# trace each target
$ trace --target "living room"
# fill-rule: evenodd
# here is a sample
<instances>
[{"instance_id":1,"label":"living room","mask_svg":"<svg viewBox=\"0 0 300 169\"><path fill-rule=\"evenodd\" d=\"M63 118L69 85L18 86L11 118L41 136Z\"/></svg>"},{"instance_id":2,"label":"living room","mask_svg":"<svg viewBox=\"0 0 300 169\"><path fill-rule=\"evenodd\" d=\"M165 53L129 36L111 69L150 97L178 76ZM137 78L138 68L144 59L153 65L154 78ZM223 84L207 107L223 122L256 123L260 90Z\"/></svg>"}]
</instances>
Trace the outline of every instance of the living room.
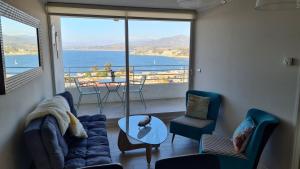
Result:
<instances>
[{"instance_id":1,"label":"living room","mask_svg":"<svg viewBox=\"0 0 300 169\"><path fill-rule=\"evenodd\" d=\"M129 168L183 168L181 167L209 169L223 168L299 169L299 73L300 15L299 6L300 2L296 0L232 0L228 1L184 0L88 0L2 0L1 5L1 47L2 53L0 87L0 151L0 168L8 169L31 168L60 168L46 163L38 163L43 159L36 149L30 149L38 144L38 139L23 131L29 127L25 123L43 100L52 98L58 94L65 92L65 75L59 43L59 31L55 17L68 16L68 17L117 18L114 23L122 24L124 39L124 75L120 91L125 93L122 101L114 102L122 113L114 119L104 119L111 101L120 99L115 95L105 103L101 117L96 96L83 98L81 108L77 109L79 94L75 87L71 92L74 100L68 102L70 111L76 110L79 119L88 134L95 133L89 126L107 133L106 138L96 140L97 144L91 153L96 153L97 159L89 163L98 164L94 168L116 167ZM147 19L147 17L155 20L190 21L190 39L188 69L188 81L182 80L187 87L176 93L178 85L184 83L170 83L151 84L146 80L144 91L145 101L137 94L131 104L131 98L134 94L130 92L130 76L132 72L130 58L131 30L130 19ZM14 31L20 25L36 29L27 29L35 32L38 59L34 68L13 76L4 73L8 71L8 64L20 65L22 61L19 56L9 58L10 62L6 63L5 50L5 31ZM257 123L246 149L256 144L259 149L253 157L235 157L230 160L223 158L216 152L204 152L203 144L211 139L208 135L231 139L241 123L248 119L247 112ZM214 125L208 133L200 132L177 125L175 119L187 116L185 111L189 112L189 95L202 95L205 91L205 97L210 97L210 107L216 103L208 93L220 96L220 106L216 105L217 118L207 115ZM260 131L258 115L266 112L277 124L270 133L268 129L265 141L255 141L256 131ZM179 93L184 110L165 112L179 105L178 100L174 103L162 101L177 98ZM87 122L88 118L81 118L80 115L97 115L95 124ZM131 109L137 108L137 112L148 115L132 119ZM144 127L138 127L138 123L143 120L151 122ZM131 123L133 126L135 135L126 132ZM68 168L67 160L71 159L66 154L64 168ZM87 161L79 163L88 167L88 158L83 158ZM66 146L70 155L73 144ZM105 86L95 85L102 90L108 90ZM14 26L10 29L5 29L6 23ZM155 102L155 95L163 98ZM33 145L28 146L28 140L32 141ZM213 142L213 147L222 144ZM170 26L170 32L176 29ZM127 123L130 119L136 122ZM168 73L169 78L175 78ZM163 105L164 107L154 114ZM170 98L163 97L168 94ZM248 154L247 149L243 155ZM30 56L34 52L29 51ZM107 166L107 160L111 165Z\"/></svg>"}]
</instances>

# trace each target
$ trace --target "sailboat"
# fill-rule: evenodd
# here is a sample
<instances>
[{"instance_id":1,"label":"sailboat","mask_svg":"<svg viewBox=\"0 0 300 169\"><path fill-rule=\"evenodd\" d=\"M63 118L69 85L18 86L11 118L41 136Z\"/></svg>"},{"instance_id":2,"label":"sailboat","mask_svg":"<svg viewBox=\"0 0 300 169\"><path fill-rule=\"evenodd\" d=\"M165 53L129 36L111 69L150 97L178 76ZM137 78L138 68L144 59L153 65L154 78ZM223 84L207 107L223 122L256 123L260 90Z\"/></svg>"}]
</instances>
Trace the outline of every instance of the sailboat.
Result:
<instances>
[{"instance_id":1,"label":"sailboat","mask_svg":"<svg viewBox=\"0 0 300 169\"><path fill-rule=\"evenodd\" d=\"M17 65L18 63L16 59L14 59L14 64Z\"/></svg>"}]
</instances>

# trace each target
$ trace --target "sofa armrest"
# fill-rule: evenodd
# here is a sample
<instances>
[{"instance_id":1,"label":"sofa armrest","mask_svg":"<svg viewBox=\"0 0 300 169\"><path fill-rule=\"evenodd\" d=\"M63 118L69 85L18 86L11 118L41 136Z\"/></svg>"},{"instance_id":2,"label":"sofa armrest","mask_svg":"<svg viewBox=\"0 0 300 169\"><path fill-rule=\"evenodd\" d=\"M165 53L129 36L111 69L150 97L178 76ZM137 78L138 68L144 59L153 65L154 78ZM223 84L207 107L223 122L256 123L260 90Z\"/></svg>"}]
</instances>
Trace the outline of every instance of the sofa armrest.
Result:
<instances>
[{"instance_id":1,"label":"sofa armrest","mask_svg":"<svg viewBox=\"0 0 300 169\"><path fill-rule=\"evenodd\" d=\"M89 166L81 168L79 169L123 169L122 165L118 163L113 163L111 164L97 165L93 166Z\"/></svg>"},{"instance_id":2,"label":"sofa armrest","mask_svg":"<svg viewBox=\"0 0 300 169\"><path fill-rule=\"evenodd\" d=\"M155 169L170 169L168 168L177 169L182 169L186 168L191 169L220 169L220 166L219 161L217 156L205 154L196 154L194 155L189 155L181 156L170 158L159 160L157 161L155 165Z\"/></svg>"}]
</instances>

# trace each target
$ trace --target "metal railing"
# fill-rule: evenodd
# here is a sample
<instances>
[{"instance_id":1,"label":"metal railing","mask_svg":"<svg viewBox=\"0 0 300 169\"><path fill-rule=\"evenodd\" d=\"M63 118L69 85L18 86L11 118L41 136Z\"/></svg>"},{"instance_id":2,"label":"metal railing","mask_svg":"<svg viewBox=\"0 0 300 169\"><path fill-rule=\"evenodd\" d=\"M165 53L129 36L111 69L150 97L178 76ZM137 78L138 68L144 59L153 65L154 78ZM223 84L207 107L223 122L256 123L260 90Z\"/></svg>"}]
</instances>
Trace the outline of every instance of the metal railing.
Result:
<instances>
[{"instance_id":1,"label":"metal railing","mask_svg":"<svg viewBox=\"0 0 300 169\"><path fill-rule=\"evenodd\" d=\"M128 67L130 68L129 77L131 81L139 81L143 75L147 76L146 84L156 84L183 83L187 83L188 81L189 69L189 65L136 65ZM105 66L94 66L86 67L88 66L76 67L64 67L65 86L68 87L73 86L74 81L73 80L74 76L78 78L82 81L91 81L96 82L102 79L106 79L111 78L111 72L113 72L116 78L126 78L126 66L115 66L107 65Z\"/></svg>"},{"instance_id":2,"label":"metal railing","mask_svg":"<svg viewBox=\"0 0 300 169\"><path fill-rule=\"evenodd\" d=\"M6 72L6 73L8 76L12 76L25 72L38 67L37 65L36 67L30 66L32 67L26 66L22 66L24 67L20 66L17 67L15 66L16 67L10 66L6 67L5 66Z\"/></svg>"}]
</instances>

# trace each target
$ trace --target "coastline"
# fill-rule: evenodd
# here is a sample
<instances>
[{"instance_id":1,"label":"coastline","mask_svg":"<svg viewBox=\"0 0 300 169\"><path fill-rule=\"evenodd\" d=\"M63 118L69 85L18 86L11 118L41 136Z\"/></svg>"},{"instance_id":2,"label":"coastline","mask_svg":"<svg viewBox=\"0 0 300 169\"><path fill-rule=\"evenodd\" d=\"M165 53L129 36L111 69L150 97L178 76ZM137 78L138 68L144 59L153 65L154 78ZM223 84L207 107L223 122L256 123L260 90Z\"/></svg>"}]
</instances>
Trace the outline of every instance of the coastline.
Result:
<instances>
[{"instance_id":1,"label":"coastline","mask_svg":"<svg viewBox=\"0 0 300 169\"><path fill-rule=\"evenodd\" d=\"M190 57L187 55L177 55L177 56L169 54L153 53L149 52L149 53L142 52L130 51L130 55L139 56L139 57L152 56L158 56L174 58L184 59L188 59ZM92 51L96 52L94 51L98 51L102 52L100 51L111 52L126 52L123 50L117 50L119 49L113 50L97 49L87 49L89 50L85 49L63 49L63 51L82 51L82 52L86 51L87 52Z\"/></svg>"}]
</instances>

